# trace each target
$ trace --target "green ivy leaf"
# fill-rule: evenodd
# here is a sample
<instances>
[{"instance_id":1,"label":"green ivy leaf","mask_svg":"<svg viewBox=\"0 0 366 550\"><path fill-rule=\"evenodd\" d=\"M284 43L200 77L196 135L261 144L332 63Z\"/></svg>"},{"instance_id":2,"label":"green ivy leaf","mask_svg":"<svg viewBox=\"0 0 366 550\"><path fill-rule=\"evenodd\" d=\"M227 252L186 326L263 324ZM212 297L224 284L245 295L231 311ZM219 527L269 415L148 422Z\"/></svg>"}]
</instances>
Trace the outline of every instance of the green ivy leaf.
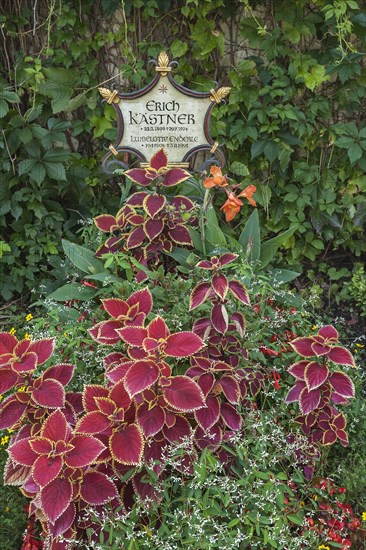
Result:
<instances>
[{"instance_id":1,"label":"green ivy leaf","mask_svg":"<svg viewBox=\"0 0 366 550\"><path fill-rule=\"evenodd\" d=\"M30 170L29 174L32 180L33 179L37 184L41 184L44 180L46 176L46 170L42 163L38 163L34 165L34 167Z\"/></svg>"},{"instance_id":2,"label":"green ivy leaf","mask_svg":"<svg viewBox=\"0 0 366 550\"><path fill-rule=\"evenodd\" d=\"M45 167L47 172L48 177L57 181L67 181L65 167L60 163L45 163Z\"/></svg>"}]
</instances>

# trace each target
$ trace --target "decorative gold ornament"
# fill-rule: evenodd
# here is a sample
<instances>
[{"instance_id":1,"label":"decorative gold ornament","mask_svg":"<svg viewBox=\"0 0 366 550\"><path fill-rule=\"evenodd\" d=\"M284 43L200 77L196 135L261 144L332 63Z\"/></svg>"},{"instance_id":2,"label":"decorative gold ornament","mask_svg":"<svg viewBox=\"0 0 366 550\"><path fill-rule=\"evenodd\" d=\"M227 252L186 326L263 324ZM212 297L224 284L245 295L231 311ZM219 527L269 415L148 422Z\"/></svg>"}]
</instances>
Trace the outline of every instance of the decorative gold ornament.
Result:
<instances>
[{"instance_id":1,"label":"decorative gold ornament","mask_svg":"<svg viewBox=\"0 0 366 550\"><path fill-rule=\"evenodd\" d=\"M108 147L110 151L111 151L114 156L117 156L118 154L118 152L113 145L111 145Z\"/></svg>"},{"instance_id":2,"label":"decorative gold ornament","mask_svg":"<svg viewBox=\"0 0 366 550\"><path fill-rule=\"evenodd\" d=\"M168 169L175 168L180 168L185 169L189 168L189 162L185 162L169 163L168 161L167 167ZM141 162L140 165L140 167L146 169L150 167L150 163L145 162Z\"/></svg>"},{"instance_id":3,"label":"decorative gold ornament","mask_svg":"<svg viewBox=\"0 0 366 550\"><path fill-rule=\"evenodd\" d=\"M220 144L216 141L213 145L210 151L211 154L215 153L215 152L219 145Z\"/></svg>"},{"instance_id":4,"label":"decorative gold ornament","mask_svg":"<svg viewBox=\"0 0 366 550\"><path fill-rule=\"evenodd\" d=\"M222 87L217 90L211 89L210 92L211 94L210 99L213 103L215 101L218 105L230 92L232 87Z\"/></svg>"},{"instance_id":5,"label":"decorative gold ornament","mask_svg":"<svg viewBox=\"0 0 366 550\"><path fill-rule=\"evenodd\" d=\"M119 103L120 100L118 96L118 91L116 90L113 91L107 88L105 88L99 87L98 90L102 97L106 99L108 104L117 103Z\"/></svg>"},{"instance_id":6,"label":"decorative gold ornament","mask_svg":"<svg viewBox=\"0 0 366 550\"><path fill-rule=\"evenodd\" d=\"M169 67L169 58L166 52L162 51L159 55L158 58L157 62L158 62L157 66L155 68L156 71L161 73L161 76L166 77L167 73L172 71L172 67Z\"/></svg>"}]
</instances>

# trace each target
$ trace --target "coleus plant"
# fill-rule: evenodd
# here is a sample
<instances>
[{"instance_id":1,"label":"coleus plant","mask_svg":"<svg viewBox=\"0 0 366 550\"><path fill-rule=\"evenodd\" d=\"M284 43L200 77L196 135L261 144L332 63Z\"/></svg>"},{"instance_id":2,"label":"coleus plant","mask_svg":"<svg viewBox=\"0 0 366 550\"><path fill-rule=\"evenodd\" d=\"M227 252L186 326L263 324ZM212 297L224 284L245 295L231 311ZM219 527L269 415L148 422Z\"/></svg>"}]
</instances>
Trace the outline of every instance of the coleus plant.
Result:
<instances>
[{"instance_id":1,"label":"coleus plant","mask_svg":"<svg viewBox=\"0 0 366 550\"><path fill-rule=\"evenodd\" d=\"M179 168L169 168L166 152L162 148L151 158L149 166L145 169L141 168L126 170L125 175L135 183L144 186L155 185L155 192L138 192L133 194L115 216L104 214L95 217L95 223L101 231L112 234L97 251L98 257L109 252L115 253L121 251L130 253L143 267L150 268L156 266L161 262L162 253L171 253L173 246L189 247L193 245L187 226L196 224L195 209L194 203L186 197L178 195L170 198L163 194L164 190L177 185L190 177L188 172ZM140 282L147 278L145 270L140 268L137 272L137 281Z\"/></svg>"},{"instance_id":2,"label":"coleus plant","mask_svg":"<svg viewBox=\"0 0 366 550\"><path fill-rule=\"evenodd\" d=\"M285 400L288 403L298 402L302 414L297 419L305 433L312 442L330 446L338 440L344 446L348 446L348 439L345 431L346 423L345 416L337 410L337 405L347 405L350 399L355 397L355 389L351 378L340 370L336 370L335 365L341 365L355 367L354 359L350 351L339 345L339 335L336 329L329 324L319 329L318 333L310 337L299 337L292 341L291 345L295 352L303 358L289 367L288 371L296 380L295 384L288 393Z\"/></svg>"}]
</instances>

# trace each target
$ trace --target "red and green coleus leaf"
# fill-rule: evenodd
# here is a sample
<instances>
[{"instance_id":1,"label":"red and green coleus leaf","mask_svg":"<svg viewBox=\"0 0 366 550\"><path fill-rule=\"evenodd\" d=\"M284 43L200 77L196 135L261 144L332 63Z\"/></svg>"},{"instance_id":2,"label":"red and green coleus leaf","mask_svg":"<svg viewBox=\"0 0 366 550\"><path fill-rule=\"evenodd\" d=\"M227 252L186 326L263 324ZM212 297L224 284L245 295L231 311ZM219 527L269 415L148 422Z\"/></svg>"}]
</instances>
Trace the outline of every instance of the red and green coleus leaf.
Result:
<instances>
[{"instance_id":1,"label":"red and green coleus leaf","mask_svg":"<svg viewBox=\"0 0 366 550\"><path fill-rule=\"evenodd\" d=\"M331 373L328 379L329 382L337 394L338 394L345 398L351 398L355 397L355 388L353 383L351 379L345 374L339 371Z\"/></svg>"},{"instance_id":2,"label":"red and green coleus leaf","mask_svg":"<svg viewBox=\"0 0 366 550\"><path fill-rule=\"evenodd\" d=\"M75 505L72 501L61 515L54 523L48 522L47 526L48 530L53 538L56 539L62 535L73 525L76 515L76 509ZM59 542L60 547L54 547L55 539L52 543L52 546L50 546L50 550L67 550L60 545L64 543Z\"/></svg>"},{"instance_id":3,"label":"red and green coleus leaf","mask_svg":"<svg viewBox=\"0 0 366 550\"><path fill-rule=\"evenodd\" d=\"M62 411L56 410L48 417L42 426L41 430L40 435L44 439L56 442L57 441L62 441L68 439L70 434L70 428L68 424L65 416Z\"/></svg>"},{"instance_id":4,"label":"red and green coleus leaf","mask_svg":"<svg viewBox=\"0 0 366 550\"><path fill-rule=\"evenodd\" d=\"M224 275L220 274L215 274L212 278L212 287L214 291L221 300L225 300L228 290L229 286L227 278Z\"/></svg>"},{"instance_id":5,"label":"red and green coleus leaf","mask_svg":"<svg viewBox=\"0 0 366 550\"><path fill-rule=\"evenodd\" d=\"M304 381L305 379L305 369L310 363L311 362L304 360L302 360L295 363L288 368L288 371L295 379Z\"/></svg>"},{"instance_id":6,"label":"red and green coleus leaf","mask_svg":"<svg viewBox=\"0 0 366 550\"><path fill-rule=\"evenodd\" d=\"M64 387L68 385L72 378L75 370L75 366L70 364L65 363L63 364L58 364L50 367L44 372L42 376L43 380L53 379L61 383Z\"/></svg>"},{"instance_id":7,"label":"red and green coleus leaf","mask_svg":"<svg viewBox=\"0 0 366 550\"><path fill-rule=\"evenodd\" d=\"M57 380L52 379L48 379L44 380L38 379L34 382L35 386L32 390L32 398L35 403L40 406L48 408L63 408L65 405L65 391L63 385ZM40 380L40 383L36 385L37 381Z\"/></svg>"},{"instance_id":8,"label":"red and green coleus leaf","mask_svg":"<svg viewBox=\"0 0 366 550\"><path fill-rule=\"evenodd\" d=\"M339 346L335 346L331 348L331 349L328 355L328 359L337 364L341 365L345 365L355 367L355 363L354 358L349 350L343 347Z\"/></svg>"},{"instance_id":9,"label":"red and green coleus leaf","mask_svg":"<svg viewBox=\"0 0 366 550\"><path fill-rule=\"evenodd\" d=\"M166 343L164 349L164 353L169 356L179 358L188 357L195 354L205 345L201 338L194 333L189 331L185 332L181 332L172 334L166 338Z\"/></svg>"},{"instance_id":10,"label":"red and green coleus leaf","mask_svg":"<svg viewBox=\"0 0 366 550\"><path fill-rule=\"evenodd\" d=\"M329 375L329 371L327 367L316 362L310 362L305 366L304 373L304 379L308 390L310 391L320 387L325 383Z\"/></svg>"},{"instance_id":11,"label":"red and green coleus leaf","mask_svg":"<svg viewBox=\"0 0 366 550\"><path fill-rule=\"evenodd\" d=\"M27 403L18 402L20 401L16 397L12 395L7 399L0 405L0 430L7 429L12 429L21 420L25 413L27 408Z\"/></svg>"},{"instance_id":12,"label":"red and green coleus leaf","mask_svg":"<svg viewBox=\"0 0 366 550\"><path fill-rule=\"evenodd\" d=\"M172 168L165 173L164 178L161 184L165 187L170 187L175 186L191 177L190 173L185 170L178 168Z\"/></svg>"},{"instance_id":13,"label":"red and green coleus leaf","mask_svg":"<svg viewBox=\"0 0 366 550\"><path fill-rule=\"evenodd\" d=\"M126 242L126 249L128 250L136 248L142 245L145 239L146 239L146 235L143 227L139 226L134 229L129 235Z\"/></svg>"},{"instance_id":14,"label":"red and green coleus leaf","mask_svg":"<svg viewBox=\"0 0 366 550\"><path fill-rule=\"evenodd\" d=\"M109 397L109 390L99 385L93 384L84 386L84 389L82 399L84 410L87 412L97 411L99 410L95 399L99 397Z\"/></svg>"},{"instance_id":15,"label":"red and green coleus leaf","mask_svg":"<svg viewBox=\"0 0 366 550\"><path fill-rule=\"evenodd\" d=\"M112 345L117 344L120 340L120 336L116 331L124 326L123 325L122 322L117 320L107 320L96 324L95 326L87 330L92 338L99 343L107 345Z\"/></svg>"},{"instance_id":16,"label":"red and green coleus leaf","mask_svg":"<svg viewBox=\"0 0 366 550\"><path fill-rule=\"evenodd\" d=\"M12 334L8 332L0 332L0 356L7 353L11 353L12 354L14 349L18 342L18 339Z\"/></svg>"},{"instance_id":17,"label":"red and green coleus leaf","mask_svg":"<svg viewBox=\"0 0 366 550\"><path fill-rule=\"evenodd\" d=\"M164 221L160 219L149 219L143 223L143 230L145 234L149 241L152 241L158 237L162 232L164 228Z\"/></svg>"},{"instance_id":18,"label":"red and green coleus leaf","mask_svg":"<svg viewBox=\"0 0 366 550\"><path fill-rule=\"evenodd\" d=\"M16 360L11 362L11 367L15 372L20 374L23 373L30 372L36 369L37 365L37 354L33 352L27 352L22 355Z\"/></svg>"},{"instance_id":19,"label":"red and green coleus leaf","mask_svg":"<svg viewBox=\"0 0 366 550\"><path fill-rule=\"evenodd\" d=\"M62 468L63 464L63 460L61 456L50 456L42 455L37 458L33 466L32 471L32 476L35 483L42 487L46 486L58 476Z\"/></svg>"},{"instance_id":20,"label":"red and green coleus leaf","mask_svg":"<svg viewBox=\"0 0 366 550\"><path fill-rule=\"evenodd\" d=\"M128 370L124 379L124 385L131 398L150 387L157 382L160 374L160 370L158 366L154 361L148 360L143 360L141 361L136 361Z\"/></svg>"},{"instance_id":21,"label":"red and green coleus leaf","mask_svg":"<svg viewBox=\"0 0 366 550\"><path fill-rule=\"evenodd\" d=\"M144 402L138 407L137 412L137 421L141 427L146 438L152 437L158 433L163 427L165 423L165 413L164 409L157 404L148 403Z\"/></svg>"},{"instance_id":22,"label":"red and green coleus leaf","mask_svg":"<svg viewBox=\"0 0 366 550\"><path fill-rule=\"evenodd\" d=\"M111 426L111 421L107 417L107 416L98 411L93 411L86 414L80 419L76 425L75 430L76 432L86 434L95 434L103 432Z\"/></svg>"},{"instance_id":23,"label":"red and green coleus leaf","mask_svg":"<svg viewBox=\"0 0 366 550\"><path fill-rule=\"evenodd\" d=\"M144 448L144 441L141 429L137 424L124 425L120 430L113 433L109 440L109 447L113 458L118 462L128 465L140 465L142 459Z\"/></svg>"},{"instance_id":24,"label":"red and green coleus leaf","mask_svg":"<svg viewBox=\"0 0 366 550\"><path fill-rule=\"evenodd\" d=\"M216 331L222 334L226 333L228 329L228 314L226 308L223 304L219 303L214 305L211 312L211 322Z\"/></svg>"},{"instance_id":25,"label":"red and green coleus leaf","mask_svg":"<svg viewBox=\"0 0 366 550\"><path fill-rule=\"evenodd\" d=\"M151 184L153 180L154 180L156 176L156 172L153 172L146 169L137 168L135 169L131 169L124 172L124 175L134 182L145 187Z\"/></svg>"},{"instance_id":26,"label":"red and green coleus leaf","mask_svg":"<svg viewBox=\"0 0 366 550\"><path fill-rule=\"evenodd\" d=\"M12 368L1 367L0 370L0 394L4 394L5 393L11 389L17 384L18 380L21 380L20 376L11 369Z\"/></svg>"},{"instance_id":27,"label":"red and green coleus leaf","mask_svg":"<svg viewBox=\"0 0 366 550\"><path fill-rule=\"evenodd\" d=\"M241 415L239 414L234 406L228 403L221 403L221 417L224 422L229 429L237 431L241 428L242 420Z\"/></svg>"},{"instance_id":28,"label":"red and green coleus leaf","mask_svg":"<svg viewBox=\"0 0 366 550\"><path fill-rule=\"evenodd\" d=\"M299 404L302 414L307 415L318 407L321 399L321 393L320 389L315 389L310 391L305 387L301 392L299 398Z\"/></svg>"},{"instance_id":29,"label":"red and green coleus leaf","mask_svg":"<svg viewBox=\"0 0 366 550\"><path fill-rule=\"evenodd\" d=\"M229 402L233 404L238 404L240 397L240 389L238 381L230 375L224 375L217 384L221 387L222 391Z\"/></svg>"},{"instance_id":30,"label":"red and green coleus leaf","mask_svg":"<svg viewBox=\"0 0 366 550\"><path fill-rule=\"evenodd\" d=\"M200 305L206 301L210 294L211 290L211 284L207 282L201 282L195 287L191 293L190 298L190 305L189 309L192 310L196 308Z\"/></svg>"},{"instance_id":31,"label":"red and green coleus leaf","mask_svg":"<svg viewBox=\"0 0 366 550\"><path fill-rule=\"evenodd\" d=\"M151 194L153 195L148 195L144 198L143 203L143 208L150 218L154 218L166 205L167 202L165 197L161 195L155 194Z\"/></svg>"},{"instance_id":32,"label":"red and green coleus leaf","mask_svg":"<svg viewBox=\"0 0 366 550\"><path fill-rule=\"evenodd\" d=\"M107 214L103 214L94 218L94 222L98 229L102 231L107 233L112 232L117 229L119 228L119 226L115 217L111 215Z\"/></svg>"},{"instance_id":33,"label":"red and green coleus leaf","mask_svg":"<svg viewBox=\"0 0 366 550\"><path fill-rule=\"evenodd\" d=\"M58 477L41 489L40 500L42 510L49 521L53 523L63 514L71 502L72 498L72 485L69 479L65 477Z\"/></svg>"},{"instance_id":34,"label":"red and green coleus leaf","mask_svg":"<svg viewBox=\"0 0 366 550\"><path fill-rule=\"evenodd\" d=\"M89 435L75 435L70 439L69 444L73 448L65 453L65 463L72 468L82 468L90 465L94 463L103 450L106 448L101 441Z\"/></svg>"},{"instance_id":35,"label":"red and green coleus leaf","mask_svg":"<svg viewBox=\"0 0 366 550\"><path fill-rule=\"evenodd\" d=\"M111 479L110 479L104 474L97 471L89 471L84 473L80 490L81 498L87 503L94 506L105 504L118 496L117 488Z\"/></svg>"},{"instance_id":36,"label":"red and green coleus leaf","mask_svg":"<svg viewBox=\"0 0 366 550\"><path fill-rule=\"evenodd\" d=\"M250 306L250 301L249 296L247 290L243 284L239 281L235 280L233 280L229 282L229 288L235 298L236 298L241 302L246 305Z\"/></svg>"},{"instance_id":37,"label":"red and green coleus leaf","mask_svg":"<svg viewBox=\"0 0 366 550\"><path fill-rule=\"evenodd\" d=\"M143 312L147 316L151 312L153 304L152 296L150 290L146 288L133 292L126 301L130 308L137 304L139 312Z\"/></svg>"},{"instance_id":38,"label":"red and green coleus leaf","mask_svg":"<svg viewBox=\"0 0 366 550\"><path fill-rule=\"evenodd\" d=\"M168 233L171 240L176 244L184 246L190 246L193 244L192 241L190 234L187 228L180 224L177 224L174 228L170 229L168 229Z\"/></svg>"},{"instance_id":39,"label":"red and green coleus leaf","mask_svg":"<svg viewBox=\"0 0 366 550\"><path fill-rule=\"evenodd\" d=\"M174 409L184 412L192 412L205 406L205 402L204 395L198 384L188 377L186 376L176 376L172 378L162 379L162 386L164 384L162 393L166 402Z\"/></svg>"},{"instance_id":40,"label":"red and green coleus leaf","mask_svg":"<svg viewBox=\"0 0 366 550\"><path fill-rule=\"evenodd\" d=\"M142 347L143 341L148 337L148 333L146 328L141 326L128 326L118 330L118 333L124 342L129 345L133 347Z\"/></svg>"},{"instance_id":41,"label":"red and green coleus leaf","mask_svg":"<svg viewBox=\"0 0 366 550\"><path fill-rule=\"evenodd\" d=\"M204 431L209 429L218 422L220 415L220 403L219 399L215 396L208 396L206 399L206 407L200 409L195 411L194 414L196 420L198 424Z\"/></svg>"},{"instance_id":42,"label":"red and green coleus leaf","mask_svg":"<svg viewBox=\"0 0 366 550\"><path fill-rule=\"evenodd\" d=\"M35 462L39 456L32 448L30 442L30 438L22 439L17 441L8 447L8 451L10 456L13 461L20 465L25 466L32 467Z\"/></svg>"},{"instance_id":43,"label":"red and green coleus leaf","mask_svg":"<svg viewBox=\"0 0 366 550\"><path fill-rule=\"evenodd\" d=\"M314 343L314 339L310 337L300 337L290 342L291 347L295 350L297 354L303 357L314 357L315 354L313 350L312 345Z\"/></svg>"},{"instance_id":44,"label":"red and green coleus leaf","mask_svg":"<svg viewBox=\"0 0 366 550\"><path fill-rule=\"evenodd\" d=\"M206 448L210 449L212 453L219 448L221 444L223 436L221 428L216 424L210 428L206 430L199 426L198 425L195 431L195 441L198 448L202 450Z\"/></svg>"},{"instance_id":45,"label":"red and green coleus leaf","mask_svg":"<svg viewBox=\"0 0 366 550\"><path fill-rule=\"evenodd\" d=\"M191 427L189 421L184 417L180 415L176 415L174 425L167 427L163 427L163 432L166 439L172 444L177 444L181 443L185 438L189 438L191 434Z\"/></svg>"},{"instance_id":46,"label":"red and green coleus leaf","mask_svg":"<svg viewBox=\"0 0 366 550\"><path fill-rule=\"evenodd\" d=\"M55 338L50 338L48 339L44 339L32 342L31 343L28 349L28 352L36 353L37 357L37 365L41 365L47 361L52 355L55 348Z\"/></svg>"},{"instance_id":47,"label":"red and green coleus leaf","mask_svg":"<svg viewBox=\"0 0 366 550\"><path fill-rule=\"evenodd\" d=\"M306 384L305 381L300 380L295 383L295 384L289 391L286 397L285 398L285 402L288 403L297 402L299 399L302 390L306 388Z\"/></svg>"}]
</instances>

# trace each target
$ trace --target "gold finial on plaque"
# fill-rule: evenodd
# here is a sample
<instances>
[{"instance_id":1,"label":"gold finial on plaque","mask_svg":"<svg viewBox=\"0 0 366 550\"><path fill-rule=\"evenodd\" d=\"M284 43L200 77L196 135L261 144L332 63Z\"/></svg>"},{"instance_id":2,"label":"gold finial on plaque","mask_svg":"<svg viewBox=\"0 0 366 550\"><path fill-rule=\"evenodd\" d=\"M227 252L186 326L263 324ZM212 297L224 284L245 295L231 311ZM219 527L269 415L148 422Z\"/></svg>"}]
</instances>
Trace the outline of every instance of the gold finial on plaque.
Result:
<instances>
[{"instance_id":1,"label":"gold finial on plaque","mask_svg":"<svg viewBox=\"0 0 366 550\"><path fill-rule=\"evenodd\" d=\"M156 71L161 73L161 76L166 77L167 73L172 71L172 67L169 67L169 58L166 52L162 51L159 55L158 57L157 64L155 68Z\"/></svg>"},{"instance_id":2,"label":"gold finial on plaque","mask_svg":"<svg viewBox=\"0 0 366 550\"><path fill-rule=\"evenodd\" d=\"M117 156L118 154L118 152L113 145L111 145L108 147L110 151L111 151L114 156Z\"/></svg>"},{"instance_id":3,"label":"gold finial on plaque","mask_svg":"<svg viewBox=\"0 0 366 550\"><path fill-rule=\"evenodd\" d=\"M217 90L211 89L210 92L211 94L210 99L213 103L215 101L218 105L222 100L223 98L227 96L230 92L231 91L231 87L222 87Z\"/></svg>"},{"instance_id":4,"label":"gold finial on plaque","mask_svg":"<svg viewBox=\"0 0 366 550\"><path fill-rule=\"evenodd\" d=\"M118 91L116 90L113 91L107 88L105 88L99 87L98 90L102 97L106 99L108 104L117 103L119 103L120 99L116 96L118 96Z\"/></svg>"}]
</instances>

